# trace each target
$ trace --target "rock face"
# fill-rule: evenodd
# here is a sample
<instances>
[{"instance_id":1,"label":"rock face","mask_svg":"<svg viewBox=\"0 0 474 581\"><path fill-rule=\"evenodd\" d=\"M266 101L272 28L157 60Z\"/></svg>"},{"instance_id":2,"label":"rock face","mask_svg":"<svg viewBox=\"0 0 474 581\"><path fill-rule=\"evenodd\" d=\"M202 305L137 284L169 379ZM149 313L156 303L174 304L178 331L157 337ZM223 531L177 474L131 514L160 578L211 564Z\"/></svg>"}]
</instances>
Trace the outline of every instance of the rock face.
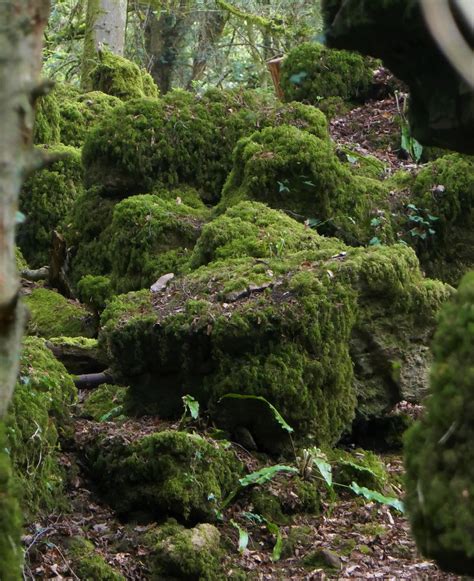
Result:
<instances>
[{"instance_id":1,"label":"rock face","mask_svg":"<svg viewBox=\"0 0 474 581\"><path fill-rule=\"evenodd\" d=\"M443 309L433 346L434 362L431 372L431 386L432 394L427 403L427 414L409 430L406 437L405 458L407 473L407 494L406 503L416 541L423 554L436 560L442 569L462 575L472 575L474 571L474 547L472 534L474 506L472 434L473 416L472 390L474 385L474 271L464 277L453 300Z\"/></svg>"},{"instance_id":2,"label":"rock face","mask_svg":"<svg viewBox=\"0 0 474 581\"><path fill-rule=\"evenodd\" d=\"M354 50L380 58L396 76L407 83L411 93L410 120L413 134L422 144L433 145L474 154L474 144L472 137L474 130L474 93L459 77L440 51L427 29L422 15L419 0L323 0L323 6L328 46L343 49Z\"/></svg>"},{"instance_id":3,"label":"rock face","mask_svg":"<svg viewBox=\"0 0 474 581\"><path fill-rule=\"evenodd\" d=\"M115 510L124 516L139 515L146 518L158 518L168 515L185 522L214 521L216 517L215 510L236 485L242 469L234 454L215 442L209 441L198 435L169 430L155 433L130 442L129 437L100 437L82 443L88 466L98 483L100 491Z\"/></svg>"},{"instance_id":4,"label":"rock face","mask_svg":"<svg viewBox=\"0 0 474 581\"><path fill-rule=\"evenodd\" d=\"M217 235L232 258L214 260L187 275L173 280L162 293L153 294L147 291L118 296L103 312L100 340L111 356L115 369L131 387L130 395L137 409L155 409L163 416L174 417L181 412L181 395L189 393L211 408L226 392L263 396L278 409L300 437L308 437L318 443L333 444L349 427L356 411L367 416L379 414L400 400L406 388L407 367L417 372L418 381L423 385L428 356L422 348L433 328L436 311L452 290L442 283L423 279L414 252L404 246L360 248L344 247L339 241L307 234L296 224L293 244L308 237L308 250L273 256L269 246L266 258L239 257L238 243L230 246L223 225L238 239L239 216L230 212ZM259 248L259 240L265 240L265 227L250 229L243 223L240 249ZM219 255L219 243L212 241L211 229L204 247L198 246L197 257ZM260 207L254 218L257 224L263 211ZM278 219L278 212L267 209L268 214Z\"/></svg>"}]
</instances>

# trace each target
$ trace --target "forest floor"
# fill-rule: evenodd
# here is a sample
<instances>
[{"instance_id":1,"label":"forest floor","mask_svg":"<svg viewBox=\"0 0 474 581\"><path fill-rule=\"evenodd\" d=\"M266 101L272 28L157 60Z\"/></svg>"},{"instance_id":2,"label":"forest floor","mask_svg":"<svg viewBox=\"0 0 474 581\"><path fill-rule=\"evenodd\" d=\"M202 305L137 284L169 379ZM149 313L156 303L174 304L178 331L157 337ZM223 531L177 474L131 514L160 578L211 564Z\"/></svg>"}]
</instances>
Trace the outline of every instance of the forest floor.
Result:
<instances>
[{"instance_id":1,"label":"forest floor","mask_svg":"<svg viewBox=\"0 0 474 581\"><path fill-rule=\"evenodd\" d=\"M243 512L250 508L245 499L232 505L225 513L223 522L217 525L226 546L231 547L222 565L222 571L229 579L236 568L248 573L248 579L269 580L372 579L405 579L454 580L460 577L441 572L435 565L418 554L405 516L388 507L343 493L332 504L329 500L321 515L296 515L290 523L280 526L284 549L280 560L274 563L271 557L275 539L262 524L248 523L249 545L242 553L237 552L238 534L230 519L239 521ZM106 422L96 423L75 417L75 444L62 454L63 463L69 474L68 511L49 515L31 525L24 537L26 560L24 579L79 579L67 552L67 540L76 535L92 540L98 554L129 580L145 580L150 578L146 563L149 550L142 541L144 533L153 525L121 522L109 507L101 501L81 466L80 453L83 439L94 429L112 435L115 430L129 431L132 438L166 428L178 427L149 417L122 423ZM400 133L395 98L368 103L331 122L330 128L333 139L340 145L350 146L359 153L375 155L387 165L389 173L401 168L413 171L417 166L399 154L394 139ZM319 548L325 552L327 561L335 566L332 573L303 564L305 557ZM401 456L390 455L382 458L389 472L400 479L403 470ZM251 455L236 447L239 457L252 471L258 463ZM278 488L278 479L271 485Z\"/></svg>"}]
</instances>

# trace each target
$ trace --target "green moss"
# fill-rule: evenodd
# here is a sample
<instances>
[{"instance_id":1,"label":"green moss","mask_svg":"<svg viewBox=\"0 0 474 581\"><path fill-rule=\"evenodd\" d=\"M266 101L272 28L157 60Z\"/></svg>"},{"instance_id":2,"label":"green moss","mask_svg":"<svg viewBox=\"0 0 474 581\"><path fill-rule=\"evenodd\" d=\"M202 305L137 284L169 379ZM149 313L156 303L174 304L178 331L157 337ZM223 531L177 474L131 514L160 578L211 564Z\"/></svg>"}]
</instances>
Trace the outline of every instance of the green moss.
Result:
<instances>
[{"instance_id":1,"label":"green moss","mask_svg":"<svg viewBox=\"0 0 474 581\"><path fill-rule=\"evenodd\" d=\"M96 332L95 325L93 318L90 312L77 302L67 299L58 293L54 291L43 288L37 288L24 298L30 312L30 318L28 326L29 333L41 336L47 338L60 336L81 337L90 337L94 336Z\"/></svg>"},{"instance_id":2,"label":"green moss","mask_svg":"<svg viewBox=\"0 0 474 581\"><path fill-rule=\"evenodd\" d=\"M309 526L304 525L302 526L292 526L289 530L288 535L283 540L281 558L285 559L293 557L303 549L308 548L314 542L314 530Z\"/></svg>"},{"instance_id":3,"label":"green moss","mask_svg":"<svg viewBox=\"0 0 474 581\"><path fill-rule=\"evenodd\" d=\"M17 490L14 484L14 480L12 472L9 443L5 433L5 427L2 421L0 424L0 529L2 533L0 536L0 571L2 578L6 581L18 581L22 577L23 554L21 546L22 522L21 514L17 498L16 497Z\"/></svg>"},{"instance_id":4,"label":"green moss","mask_svg":"<svg viewBox=\"0 0 474 581\"><path fill-rule=\"evenodd\" d=\"M102 50L97 57L97 62L90 74L91 84L93 89L119 98L123 100L133 99L146 97L157 98L158 94L158 89L150 75L146 71L141 69L134 63L108 50Z\"/></svg>"},{"instance_id":5,"label":"green moss","mask_svg":"<svg viewBox=\"0 0 474 581\"><path fill-rule=\"evenodd\" d=\"M317 106L320 100L329 97L340 97L344 100L357 102L364 101L368 96L373 74L373 63L368 59L356 53L331 49L316 43L305 43L291 50L282 64L281 79L281 84L286 100L304 101Z\"/></svg>"},{"instance_id":6,"label":"green moss","mask_svg":"<svg viewBox=\"0 0 474 581\"><path fill-rule=\"evenodd\" d=\"M77 285L80 299L97 312L101 312L105 307L107 303L113 296L112 284L110 278L106 276L92 275L86 275L80 279Z\"/></svg>"},{"instance_id":7,"label":"green moss","mask_svg":"<svg viewBox=\"0 0 474 581\"><path fill-rule=\"evenodd\" d=\"M223 190L220 210L247 199L264 202L272 207L284 209L292 215L307 219L325 234L335 234L351 244L367 243L375 235L371 226L374 218L380 218L379 242L388 242L394 239L388 209L388 190L379 182L366 177L354 176L338 159L330 142L293 127L284 125L276 128L267 128L239 141L234 151L234 164Z\"/></svg>"},{"instance_id":8,"label":"green moss","mask_svg":"<svg viewBox=\"0 0 474 581\"><path fill-rule=\"evenodd\" d=\"M209 441L197 435L174 431L162 431L131 442L117 438L113 440L99 438L87 445L87 461L91 471L107 501L122 515L139 512L153 518L165 515L173 516L184 521L195 522L200 520L211 521L216 518L215 510L235 486L242 468L233 453L214 441Z\"/></svg>"},{"instance_id":9,"label":"green moss","mask_svg":"<svg viewBox=\"0 0 474 581\"><path fill-rule=\"evenodd\" d=\"M83 579L94 579L94 581L125 581L125 577L108 564L102 555L95 553L95 548L92 542L80 537L73 537L68 544L68 555L72 560L72 567L76 575Z\"/></svg>"},{"instance_id":10,"label":"green moss","mask_svg":"<svg viewBox=\"0 0 474 581\"><path fill-rule=\"evenodd\" d=\"M450 154L427 164L418 174L413 184L410 201L418 210L406 209L404 222L402 226L405 240L415 248L422 264L430 276L444 280L456 285L464 273L474 266L474 158L455 154ZM427 224L413 223L417 216L424 218ZM431 214L436 220L430 220Z\"/></svg>"},{"instance_id":11,"label":"green moss","mask_svg":"<svg viewBox=\"0 0 474 581\"><path fill-rule=\"evenodd\" d=\"M474 568L474 546L472 539L474 487L472 473L472 418L473 414L472 389L474 382L474 366L472 356L474 345L474 273L470 272L464 277L454 298L443 310L433 344L434 362L431 373L431 397L427 400L427 414L407 432L405 446L405 464L407 472L407 493L406 502L414 536L423 554L436 560L442 569L462 575L472 575Z\"/></svg>"},{"instance_id":12,"label":"green moss","mask_svg":"<svg viewBox=\"0 0 474 581\"><path fill-rule=\"evenodd\" d=\"M360 449L352 452L345 451L341 449L336 449L329 452L329 460L334 464L333 469L335 482L349 486L352 482L356 482L358 485L382 492L389 492L389 477L384 464L377 455L372 452Z\"/></svg>"},{"instance_id":13,"label":"green moss","mask_svg":"<svg viewBox=\"0 0 474 581\"><path fill-rule=\"evenodd\" d=\"M296 125L323 139L327 139L327 124L323 114L311 108L296 104L262 107L262 99L256 99L254 93L224 92L213 92L199 99L183 91L172 91L160 100L150 99L133 100L106 115L101 125L91 132L84 147L83 155L87 183L98 187L108 195L118 195L149 192L157 181L168 187L185 183L196 187L205 201L214 201L218 199L225 179L231 167L232 150L238 139L253 132L259 127L284 123Z\"/></svg>"},{"instance_id":14,"label":"green moss","mask_svg":"<svg viewBox=\"0 0 474 581\"><path fill-rule=\"evenodd\" d=\"M70 373L76 375L98 372L107 368L108 364L107 358L99 346L97 339L82 337L63 337L48 338L46 344L63 364Z\"/></svg>"},{"instance_id":15,"label":"green moss","mask_svg":"<svg viewBox=\"0 0 474 581\"><path fill-rule=\"evenodd\" d=\"M60 113L59 102L54 90L46 96L40 97L36 103L35 110L34 139L34 143L39 144L44 144L53 145L57 144L61 141L60 132Z\"/></svg>"},{"instance_id":16,"label":"green moss","mask_svg":"<svg viewBox=\"0 0 474 581\"><path fill-rule=\"evenodd\" d=\"M97 421L114 419L122 415L124 410L124 406L127 388L119 386L107 384L103 384L88 395L81 407L81 416Z\"/></svg>"},{"instance_id":17,"label":"green moss","mask_svg":"<svg viewBox=\"0 0 474 581\"><path fill-rule=\"evenodd\" d=\"M188 529L169 522L156 531L148 535L150 548L152 549L152 579L172 578L185 579L198 579L204 581L223 581L226 577L223 570L222 561L224 555L220 543L220 534L217 528L209 524L201 524L192 529Z\"/></svg>"},{"instance_id":18,"label":"green moss","mask_svg":"<svg viewBox=\"0 0 474 581\"><path fill-rule=\"evenodd\" d=\"M298 251L319 249L322 245L327 245L327 240L322 240L320 236L312 230L283 213L269 208L263 204L255 202L242 202L229 208L225 213L204 226L200 237L194 250L191 262L193 268L218 260L224 260L230 258L242 258L246 256L261 258L283 257ZM338 243L334 239L334 252L336 253Z\"/></svg>"},{"instance_id":19,"label":"green moss","mask_svg":"<svg viewBox=\"0 0 474 581\"><path fill-rule=\"evenodd\" d=\"M337 151L338 157L343 161L348 163L348 166L353 174L374 179L382 179L386 173L387 167L381 160L369 154L365 155L358 152L353 147L345 146L338 146Z\"/></svg>"},{"instance_id":20,"label":"green moss","mask_svg":"<svg viewBox=\"0 0 474 581\"><path fill-rule=\"evenodd\" d=\"M21 271L29 268L28 264L21 251L18 247L15 247L15 257L17 270L21 272Z\"/></svg>"},{"instance_id":21,"label":"green moss","mask_svg":"<svg viewBox=\"0 0 474 581\"><path fill-rule=\"evenodd\" d=\"M83 174L80 151L74 148L59 145L51 148L38 148L38 152L54 155L60 155L61 159L50 166L37 172L24 183L20 196L20 209L26 218L25 222L18 227L18 244L27 260L33 268L49 264L49 254L52 232L62 223L64 216L72 207L75 200L82 191L82 182Z\"/></svg>"},{"instance_id":22,"label":"green moss","mask_svg":"<svg viewBox=\"0 0 474 581\"><path fill-rule=\"evenodd\" d=\"M250 500L253 510L251 511L262 516L266 519L280 526L289 524L289 517L283 513L282 507L278 496L267 490L260 488L256 488L251 493Z\"/></svg>"},{"instance_id":23,"label":"green moss","mask_svg":"<svg viewBox=\"0 0 474 581\"><path fill-rule=\"evenodd\" d=\"M341 568L340 560L336 553L326 549L321 549L319 548L309 553L304 557L303 562L305 568L313 570L316 569L321 569L332 575Z\"/></svg>"},{"instance_id":24,"label":"green moss","mask_svg":"<svg viewBox=\"0 0 474 581\"><path fill-rule=\"evenodd\" d=\"M29 336L24 342L19 377L6 421L8 446L13 465L15 477L19 484L20 498L23 512L33 519L39 510L52 511L60 502L66 476L58 458L58 434L64 433L70 421L69 408L75 401L76 390L72 380L61 363L57 361L41 339Z\"/></svg>"}]
</instances>

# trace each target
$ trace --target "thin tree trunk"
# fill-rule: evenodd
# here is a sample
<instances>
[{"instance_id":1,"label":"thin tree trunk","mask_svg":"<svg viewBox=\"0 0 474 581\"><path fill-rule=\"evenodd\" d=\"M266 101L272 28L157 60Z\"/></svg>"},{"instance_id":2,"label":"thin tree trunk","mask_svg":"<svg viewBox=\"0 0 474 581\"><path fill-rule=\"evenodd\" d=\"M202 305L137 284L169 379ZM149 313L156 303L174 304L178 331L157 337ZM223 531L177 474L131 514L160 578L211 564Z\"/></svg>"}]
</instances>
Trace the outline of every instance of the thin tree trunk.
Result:
<instances>
[{"instance_id":1,"label":"thin tree trunk","mask_svg":"<svg viewBox=\"0 0 474 581\"><path fill-rule=\"evenodd\" d=\"M81 81L82 87L86 90L91 88L90 83L90 74L95 65L96 57L98 52L101 48L106 47L115 54L123 55L125 43L125 35L127 15L127 0L88 0L86 22Z\"/></svg>"}]
</instances>

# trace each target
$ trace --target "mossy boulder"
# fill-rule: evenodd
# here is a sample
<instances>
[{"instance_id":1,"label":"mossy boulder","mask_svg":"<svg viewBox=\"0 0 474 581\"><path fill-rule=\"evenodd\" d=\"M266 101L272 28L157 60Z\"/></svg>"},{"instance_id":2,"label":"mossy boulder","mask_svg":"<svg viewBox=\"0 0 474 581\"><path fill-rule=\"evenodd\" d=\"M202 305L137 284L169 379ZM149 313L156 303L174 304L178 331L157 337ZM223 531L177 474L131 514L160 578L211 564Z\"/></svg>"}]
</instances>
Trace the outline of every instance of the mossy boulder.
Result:
<instances>
[{"instance_id":1,"label":"mossy boulder","mask_svg":"<svg viewBox=\"0 0 474 581\"><path fill-rule=\"evenodd\" d=\"M263 396L276 407L296 432L297 437L332 444L350 427L357 404L361 412L368 414L390 409L401 397L408 379L406 354L424 345L433 327L438 308L450 293L450 287L422 278L414 251L401 246L341 249L341 242L321 238L321 246L285 256L260 259L247 257L217 260L171 282L164 293L139 292L120 296L110 302L102 316L101 341L110 354L116 373L124 375L124 383L131 386L130 397L138 409L157 412L164 417L177 417L181 411L181 396L190 393L206 407L213 407L222 396L228 393ZM393 361L399 365L401 381L393 380ZM354 339L365 342L358 352L351 347ZM421 369L424 374L427 363L426 354ZM374 362L370 369L363 363L367 360ZM263 232L255 232L258 240Z\"/></svg>"},{"instance_id":2,"label":"mossy boulder","mask_svg":"<svg viewBox=\"0 0 474 581\"><path fill-rule=\"evenodd\" d=\"M194 191L183 189L166 191L160 188L152 194L132 196L121 201L111 201L88 191L78 202L74 209L68 239L78 245L71 262L72 280L78 281L79 295L99 312L114 293L149 287L163 274L179 272L188 262L193 248L200 234L202 225L209 216L209 211ZM95 207L97 211L91 220L84 222L85 214Z\"/></svg>"},{"instance_id":3,"label":"mossy boulder","mask_svg":"<svg viewBox=\"0 0 474 581\"><path fill-rule=\"evenodd\" d=\"M96 326L92 315L86 308L76 301L67 299L55 291L44 288L37 287L28 295L24 299L30 313L30 319L28 323L28 333L47 338L62 336L66 337L93 337L96 333Z\"/></svg>"},{"instance_id":4,"label":"mossy boulder","mask_svg":"<svg viewBox=\"0 0 474 581\"><path fill-rule=\"evenodd\" d=\"M457 154L450 154L437 159L423 167L411 184L410 205L405 208L402 227L404 238L415 248L423 267L430 276L441 279L456 285L465 273L474 266L474 158Z\"/></svg>"},{"instance_id":5,"label":"mossy boulder","mask_svg":"<svg viewBox=\"0 0 474 581\"><path fill-rule=\"evenodd\" d=\"M241 471L241 465L232 452L221 444L206 439L198 435L169 430L155 433L132 441L128 438L115 437L87 442L85 446L86 462L103 495L119 514L130 517L137 515L148 518L171 516L185 522L213 521L216 517L216 509L236 485Z\"/></svg>"},{"instance_id":6,"label":"mossy boulder","mask_svg":"<svg viewBox=\"0 0 474 581\"><path fill-rule=\"evenodd\" d=\"M116 97L125 100L147 97L158 98L158 89L150 74L134 63L123 57L113 53L108 50L102 50L98 55L97 62L90 74L90 82L93 89Z\"/></svg>"},{"instance_id":7,"label":"mossy boulder","mask_svg":"<svg viewBox=\"0 0 474 581\"><path fill-rule=\"evenodd\" d=\"M229 92L224 95L213 93L200 99L183 91L172 91L160 99L135 99L107 114L100 125L91 132L86 140L83 153L87 185L98 187L102 193L113 196L151 191L157 181L168 187L183 183L196 187L205 201L214 201L218 199L225 179L231 167L232 150L238 139L255 131L258 127L284 123L294 124L322 137L327 137L327 123L323 114L303 105L276 105L271 108L259 106L263 104L250 93Z\"/></svg>"},{"instance_id":8,"label":"mossy boulder","mask_svg":"<svg viewBox=\"0 0 474 581\"><path fill-rule=\"evenodd\" d=\"M426 415L408 431L405 441L405 456L407 497L406 504L413 531L418 547L425 556L435 559L441 568L460 575L472 575L474 571L474 548L472 533L474 509L473 460L472 446L474 365L472 354L474 349L474 272L470 272L462 280L457 293L449 304L443 309L433 345L434 361L431 373L431 396L427 402Z\"/></svg>"},{"instance_id":9,"label":"mossy boulder","mask_svg":"<svg viewBox=\"0 0 474 581\"><path fill-rule=\"evenodd\" d=\"M339 97L345 101L352 102L362 102L368 98L373 78L374 63L357 53L341 50L332 49L318 43L304 43L289 52L282 65L281 72L281 85L286 101L301 101L317 106L321 100L332 97Z\"/></svg>"},{"instance_id":10,"label":"mossy boulder","mask_svg":"<svg viewBox=\"0 0 474 581\"><path fill-rule=\"evenodd\" d=\"M219 208L223 209L246 199L264 202L275 208L280 208L302 219L307 219L309 224L319 228L323 233L337 235L352 244L368 243L373 237L372 222L374 218L379 218L384 227L380 232L379 242L389 242L394 240L388 208L388 190L379 182L366 177L355 176L338 160L331 143L294 127L283 125L275 128L267 128L239 141L234 151L233 167L224 187Z\"/></svg>"},{"instance_id":11,"label":"mossy boulder","mask_svg":"<svg viewBox=\"0 0 474 581\"><path fill-rule=\"evenodd\" d=\"M86 398L81 407L81 416L98 422L107 420L116 419L123 415L127 391L126 387L108 384L102 384L91 392Z\"/></svg>"},{"instance_id":12,"label":"mossy boulder","mask_svg":"<svg viewBox=\"0 0 474 581\"><path fill-rule=\"evenodd\" d=\"M21 251L18 247L15 247L15 258L17 270L20 272L26 269L28 269L28 264Z\"/></svg>"},{"instance_id":13,"label":"mossy boulder","mask_svg":"<svg viewBox=\"0 0 474 581\"><path fill-rule=\"evenodd\" d=\"M107 563L103 556L96 552L94 545L91 541L81 537L74 537L69 540L67 547L67 553L72 562L72 567L76 575L81 579L94 579L94 581L125 581L126 578Z\"/></svg>"},{"instance_id":14,"label":"mossy boulder","mask_svg":"<svg viewBox=\"0 0 474 581\"><path fill-rule=\"evenodd\" d=\"M49 254L52 232L60 225L82 191L83 172L80 151L74 148L60 145L54 147L38 148L38 152L62 157L49 167L38 171L25 181L20 196L20 210L25 216L25 222L18 227L18 244L31 267L35 268L49 264Z\"/></svg>"},{"instance_id":15,"label":"mossy boulder","mask_svg":"<svg viewBox=\"0 0 474 581\"><path fill-rule=\"evenodd\" d=\"M21 548L22 518L17 496L18 489L15 485L13 476L9 446L5 430L5 426L3 422L0 425L0 530L3 532L0 536L0 572L4 581L17 581L21 578L23 561L23 552Z\"/></svg>"},{"instance_id":16,"label":"mossy boulder","mask_svg":"<svg viewBox=\"0 0 474 581\"><path fill-rule=\"evenodd\" d=\"M34 140L34 144L44 144L53 145L57 144L61 141L60 126L60 110L57 96L53 90L47 95L40 97L36 103L35 109Z\"/></svg>"},{"instance_id":17,"label":"mossy boulder","mask_svg":"<svg viewBox=\"0 0 474 581\"><path fill-rule=\"evenodd\" d=\"M19 484L20 498L23 510L31 519L41 510L52 511L60 501L65 481L65 472L59 461L59 436L68 432L70 420L70 407L75 401L77 391L73 382L63 365L57 360L46 346L44 340L36 337L28 337L24 341L21 359L19 376L6 420L7 445L13 465L15 477Z\"/></svg>"},{"instance_id":18,"label":"mossy boulder","mask_svg":"<svg viewBox=\"0 0 474 581\"><path fill-rule=\"evenodd\" d=\"M146 543L153 552L150 559L153 578L160 579L198 579L204 581L223 581L226 577L223 570L222 561L224 554L221 545L221 536L219 531L214 525L207 523L202 523L191 529L187 529L173 522L169 521L156 530L148 533Z\"/></svg>"}]
</instances>

